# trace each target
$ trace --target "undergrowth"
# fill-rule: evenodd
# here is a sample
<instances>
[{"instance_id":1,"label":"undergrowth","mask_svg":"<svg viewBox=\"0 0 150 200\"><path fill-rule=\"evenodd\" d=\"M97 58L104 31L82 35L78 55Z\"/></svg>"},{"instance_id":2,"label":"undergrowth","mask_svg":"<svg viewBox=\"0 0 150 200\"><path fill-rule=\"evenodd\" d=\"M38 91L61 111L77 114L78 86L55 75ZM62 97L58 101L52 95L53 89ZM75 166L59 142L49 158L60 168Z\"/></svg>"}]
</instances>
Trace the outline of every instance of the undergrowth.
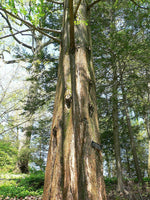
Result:
<instances>
[{"instance_id":1,"label":"undergrowth","mask_svg":"<svg viewBox=\"0 0 150 200\"><path fill-rule=\"evenodd\" d=\"M13 178L13 180L9 179L7 175L7 179L3 178L1 178L0 185L0 197L3 198L8 197L12 197L23 198L30 195L31 196L38 196L42 195L43 191L44 179L44 173L40 171L33 173L28 176L22 178L22 177Z\"/></svg>"},{"instance_id":2,"label":"undergrowth","mask_svg":"<svg viewBox=\"0 0 150 200\"><path fill-rule=\"evenodd\" d=\"M30 175L25 175L19 174L21 175L9 174L0 174L0 199L5 199L6 197L18 199L20 198L24 198L28 196L41 196L43 192L44 178L44 172L40 171L36 171L38 172L31 173ZM126 187L129 192L131 190L133 194L136 198L134 199L138 200L139 199L137 193L141 193L141 197L145 200L149 199L149 189L150 179L148 178L144 178L145 185L146 183L147 185L147 189L142 195L142 191L139 187L136 179L129 181L133 181L132 186L128 187L129 180L125 179L124 182L126 182ZM115 200L119 199L120 200L124 200L128 199L121 196L117 194L116 190L117 180L116 178L105 178L106 189L108 198L108 200Z\"/></svg>"}]
</instances>

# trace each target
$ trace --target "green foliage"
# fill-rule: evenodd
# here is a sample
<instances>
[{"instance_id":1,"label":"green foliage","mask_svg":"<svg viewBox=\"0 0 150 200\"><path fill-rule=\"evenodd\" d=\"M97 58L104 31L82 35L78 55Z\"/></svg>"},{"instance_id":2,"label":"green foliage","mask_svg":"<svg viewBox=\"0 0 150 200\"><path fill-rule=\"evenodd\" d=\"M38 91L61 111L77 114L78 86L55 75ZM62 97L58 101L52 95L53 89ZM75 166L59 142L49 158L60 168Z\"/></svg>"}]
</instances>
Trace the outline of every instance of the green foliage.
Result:
<instances>
[{"instance_id":1,"label":"green foliage","mask_svg":"<svg viewBox=\"0 0 150 200\"><path fill-rule=\"evenodd\" d=\"M77 18L74 22L74 26L75 24L76 26L82 24L86 25L87 26L88 26L88 22L84 20L81 20Z\"/></svg>"},{"instance_id":2,"label":"green foliage","mask_svg":"<svg viewBox=\"0 0 150 200\"><path fill-rule=\"evenodd\" d=\"M35 196L37 196L42 195L43 191L44 179L44 173L40 171L39 171L35 173L30 175L31 176L27 176L24 178L20 178L18 181L18 179L11 181L4 181L4 182L0 184L0 197L2 197L4 198L9 196L10 198L12 197L23 198L30 195Z\"/></svg>"},{"instance_id":3,"label":"green foliage","mask_svg":"<svg viewBox=\"0 0 150 200\"><path fill-rule=\"evenodd\" d=\"M43 187L44 183L44 172L42 171L38 171L33 174L30 174L30 176L25 178L26 179L21 179L18 185L19 186L25 186L26 188L30 188L32 190L37 190Z\"/></svg>"},{"instance_id":4,"label":"green foliage","mask_svg":"<svg viewBox=\"0 0 150 200\"><path fill-rule=\"evenodd\" d=\"M115 1L110 1L100 2L93 10L91 23L92 27L93 47L94 61L96 72L96 81L98 102L97 100L101 138L101 142L104 146L103 150L105 162L105 169L109 176L115 176L114 148L113 127L113 119L112 121L113 111L113 73L115 68L117 75L117 91L115 91L118 95L118 125L120 137L119 137L121 149L121 156L123 171L128 177L136 177L130 140L128 130L128 126L125 114L125 104L127 104L132 127L132 132L141 169L143 174L144 174L147 169L147 159L148 155L147 146L148 141L146 135L146 130L144 125L134 122L141 121L145 124L146 111L144 111L145 107L149 109L147 105L148 97L148 91L147 84L149 80L149 60L150 50L149 48L150 40L148 32L149 28L149 11L144 9L139 9L132 1L129 8L129 1L123 1L117 0ZM123 95L126 95L126 103L123 99ZM124 88L124 93L122 90L122 85Z\"/></svg>"},{"instance_id":5,"label":"green foliage","mask_svg":"<svg viewBox=\"0 0 150 200\"><path fill-rule=\"evenodd\" d=\"M6 171L11 171L15 169L17 158L17 151L16 147L15 147L10 143L12 142L8 142L4 140L0 140L0 168L3 172Z\"/></svg>"},{"instance_id":6,"label":"green foliage","mask_svg":"<svg viewBox=\"0 0 150 200\"><path fill-rule=\"evenodd\" d=\"M111 184L116 184L117 182L117 178L115 177L111 178L105 177L104 179L106 186L113 185Z\"/></svg>"}]
</instances>

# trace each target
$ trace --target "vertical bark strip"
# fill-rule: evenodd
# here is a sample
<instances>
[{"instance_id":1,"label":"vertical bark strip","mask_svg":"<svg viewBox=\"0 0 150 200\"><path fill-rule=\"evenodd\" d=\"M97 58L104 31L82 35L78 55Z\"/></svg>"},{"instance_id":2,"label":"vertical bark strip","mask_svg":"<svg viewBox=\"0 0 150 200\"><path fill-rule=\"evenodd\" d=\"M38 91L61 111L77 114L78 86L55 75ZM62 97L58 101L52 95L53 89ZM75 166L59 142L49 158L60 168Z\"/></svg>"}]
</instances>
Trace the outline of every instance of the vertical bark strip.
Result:
<instances>
[{"instance_id":1,"label":"vertical bark strip","mask_svg":"<svg viewBox=\"0 0 150 200\"><path fill-rule=\"evenodd\" d=\"M106 200L106 196L103 178L101 153L91 147L91 142L92 140L100 144L98 121L96 103L95 80L91 52L91 43L89 25L86 24L89 22L89 14L86 1L82 1L78 9L77 15L78 23L74 26L74 18L73 7L77 7L79 1L75 0L73 5L73 0L66 0L64 3L64 11L63 26L61 50L60 57L58 81L57 85L52 130L45 177L43 200ZM57 133L52 134L55 129Z\"/></svg>"}]
</instances>

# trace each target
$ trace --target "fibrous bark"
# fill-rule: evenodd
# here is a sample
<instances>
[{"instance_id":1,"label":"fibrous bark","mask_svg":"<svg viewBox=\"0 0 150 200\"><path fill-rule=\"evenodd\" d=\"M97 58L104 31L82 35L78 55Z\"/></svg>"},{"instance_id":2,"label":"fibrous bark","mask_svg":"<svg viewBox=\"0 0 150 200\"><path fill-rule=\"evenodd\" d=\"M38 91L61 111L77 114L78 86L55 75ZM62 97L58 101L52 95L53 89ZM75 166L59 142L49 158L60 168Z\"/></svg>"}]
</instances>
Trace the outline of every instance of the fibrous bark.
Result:
<instances>
[{"instance_id":1,"label":"fibrous bark","mask_svg":"<svg viewBox=\"0 0 150 200\"><path fill-rule=\"evenodd\" d=\"M74 26L73 12L73 6L75 9L79 3L66 0L64 3L64 9L63 28L61 42L62 40L59 64L58 79L54 109L54 113L50 143L45 178L43 200L88 200L105 200L106 198L104 183L103 178L102 165L101 152L96 149L92 148L91 143L93 141L100 144L98 121L97 114L96 101L95 86L94 71L92 63L91 48L91 43L89 25L89 12L86 1L82 1L78 9L76 17L77 20Z\"/></svg>"}]
</instances>

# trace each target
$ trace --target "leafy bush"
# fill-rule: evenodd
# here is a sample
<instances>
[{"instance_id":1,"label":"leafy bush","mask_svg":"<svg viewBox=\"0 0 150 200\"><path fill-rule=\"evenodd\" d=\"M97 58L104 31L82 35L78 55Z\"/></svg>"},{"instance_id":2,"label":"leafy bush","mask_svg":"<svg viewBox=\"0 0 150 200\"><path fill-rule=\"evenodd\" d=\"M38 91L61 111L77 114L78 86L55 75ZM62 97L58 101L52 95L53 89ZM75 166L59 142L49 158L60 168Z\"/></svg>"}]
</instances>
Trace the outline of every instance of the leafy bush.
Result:
<instances>
[{"instance_id":1,"label":"leafy bush","mask_svg":"<svg viewBox=\"0 0 150 200\"><path fill-rule=\"evenodd\" d=\"M149 177L145 177L143 178L144 182L150 182L150 178Z\"/></svg>"},{"instance_id":2,"label":"leafy bush","mask_svg":"<svg viewBox=\"0 0 150 200\"><path fill-rule=\"evenodd\" d=\"M14 170L16 166L17 156L17 149L13 146L12 145L10 142L4 140L0 140L0 167L4 174L4 171L10 172Z\"/></svg>"},{"instance_id":3,"label":"leafy bush","mask_svg":"<svg viewBox=\"0 0 150 200\"><path fill-rule=\"evenodd\" d=\"M105 180L104 178L106 186L113 185L111 184L116 184L117 182L117 178L116 177L110 178L105 177Z\"/></svg>"},{"instance_id":4,"label":"leafy bush","mask_svg":"<svg viewBox=\"0 0 150 200\"><path fill-rule=\"evenodd\" d=\"M26 179L21 179L19 185L22 186L22 185L27 187L28 188L33 188L31 189L36 190L42 188L44 184L44 172L40 171L35 172L34 174L30 174L30 176L25 178Z\"/></svg>"}]
</instances>

